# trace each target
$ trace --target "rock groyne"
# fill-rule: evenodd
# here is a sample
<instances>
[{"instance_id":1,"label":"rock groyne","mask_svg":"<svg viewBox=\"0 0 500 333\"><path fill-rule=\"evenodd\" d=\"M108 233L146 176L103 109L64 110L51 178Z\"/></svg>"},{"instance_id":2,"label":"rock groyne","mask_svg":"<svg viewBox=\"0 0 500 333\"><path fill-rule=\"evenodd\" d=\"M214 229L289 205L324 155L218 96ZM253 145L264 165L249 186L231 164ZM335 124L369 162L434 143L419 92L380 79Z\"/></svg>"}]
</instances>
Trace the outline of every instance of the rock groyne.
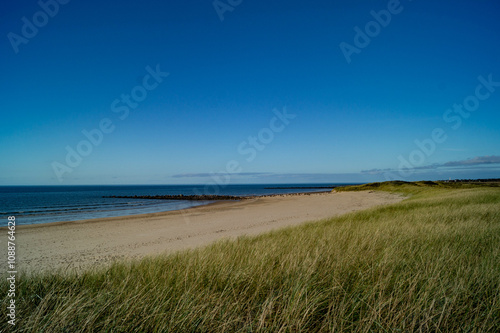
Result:
<instances>
[{"instance_id":1,"label":"rock groyne","mask_svg":"<svg viewBox=\"0 0 500 333\"><path fill-rule=\"evenodd\" d=\"M181 194L177 195L149 195L119 196L115 195L111 196L103 196L103 198L113 198L136 199L145 199L168 200L178 200L201 201L207 201L230 200L243 200L256 198L269 197L280 197L289 196L306 195L310 195L320 193L331 192L329 191L323 191L319 192L294 193L284 194L273 194L265 195L257 196L259 195L243 196L221 195L185 195Z\"/></svg>"}]
</instances>

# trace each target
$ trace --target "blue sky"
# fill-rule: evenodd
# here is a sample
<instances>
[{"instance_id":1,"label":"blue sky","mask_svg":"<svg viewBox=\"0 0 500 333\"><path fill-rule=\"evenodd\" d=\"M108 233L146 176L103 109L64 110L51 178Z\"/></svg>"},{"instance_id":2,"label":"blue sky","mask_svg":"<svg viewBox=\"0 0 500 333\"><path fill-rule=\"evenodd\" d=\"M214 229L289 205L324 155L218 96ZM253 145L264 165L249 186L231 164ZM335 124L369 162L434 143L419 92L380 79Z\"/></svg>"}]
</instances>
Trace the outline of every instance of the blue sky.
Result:
<instances>
[{"instance_id":1,"label":"blue sky","mask_svg":"<svg viewBox=\"0 0 500 333\"><path fill-rule=\"evenodd\" d=\"M0 130L0 185L119 184L205 184L219 181L237 183L312 182L363 182L397 179L500 178L500 20L500 4L495 1L308 1L140 1L20 1L2 3L0 18L1 115ZM95 134L91 140L82 131Z\"/></svg>"}]
</instances>

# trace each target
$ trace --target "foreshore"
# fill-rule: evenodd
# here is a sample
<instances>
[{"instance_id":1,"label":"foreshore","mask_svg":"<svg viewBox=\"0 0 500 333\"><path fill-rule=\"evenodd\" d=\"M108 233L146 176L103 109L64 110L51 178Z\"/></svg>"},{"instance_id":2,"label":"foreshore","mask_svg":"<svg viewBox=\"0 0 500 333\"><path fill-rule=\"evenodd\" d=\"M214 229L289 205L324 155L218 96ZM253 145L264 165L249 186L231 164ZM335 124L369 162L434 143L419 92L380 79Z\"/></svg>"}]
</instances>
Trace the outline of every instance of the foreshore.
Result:
<instances>
[{"instance_id":1,"label":"foreshore","mask_svg":"<svg viewBox=\"0 0 500 333\"><path fill-rule=\"evenodd\" d=\"M103 196L103 198L114 198L137 199L143 199L166 200L177 200L200 201L242 200L271 197L278 197L300 195L309 195L317 193L328 193L332 191L324 191L304 192L281 194L254 195L239 196L237 195L182 195L184 194L176 195L143 195L125 196L121 195Z\"/></svg>"},{"instance_id":2,"label":"foreshore","mask_svg":"<svg viewBox=\"0 0 500 333\"><path fill-rule=\"evenodd\" d=\"M255 235L275 229L330 217L383 204L395 203L403 199L401 196L382 192L366 192L314 193L259 197L238 201L220 201L207 205L176 211L77 221L19 226L16 231L18 254L18 266L21 271L51 271L55 269L72 269L79 270L112 263L113 261L128 258L138 258L202 246L223 238L234 238L244 235Z\"/></svg>"}]
</instances>

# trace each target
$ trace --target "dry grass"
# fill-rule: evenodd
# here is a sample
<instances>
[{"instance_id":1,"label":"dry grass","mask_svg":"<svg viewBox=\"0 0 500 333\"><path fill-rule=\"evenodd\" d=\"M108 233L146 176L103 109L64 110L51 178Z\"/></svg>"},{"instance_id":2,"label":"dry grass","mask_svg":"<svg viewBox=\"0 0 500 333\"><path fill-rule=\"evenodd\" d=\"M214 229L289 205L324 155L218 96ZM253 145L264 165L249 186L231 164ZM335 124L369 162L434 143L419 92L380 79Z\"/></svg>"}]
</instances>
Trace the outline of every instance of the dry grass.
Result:
<instances>
[{"instance_id":1,"label":"dry grass","mask_svg":"<svg viewBox=\"0 0 500 333\"><path fill-rule=\"evenodd\" d=\"M343 332L498 332L500 328L500 188L477 187L456 189L430 185L382 184L376 188L412 194L411 198L400 203L282 230L255 237L244 237L234 241L222 241L205 248L114 265L109 269L79 273L22 276L19 286L17 332ZM10 332L3 316L0 331ZM5 295L7 286L3 279L0 290L1 295ZM2 310L7 304L2 300Z\"/></svg>"}]
</instances>

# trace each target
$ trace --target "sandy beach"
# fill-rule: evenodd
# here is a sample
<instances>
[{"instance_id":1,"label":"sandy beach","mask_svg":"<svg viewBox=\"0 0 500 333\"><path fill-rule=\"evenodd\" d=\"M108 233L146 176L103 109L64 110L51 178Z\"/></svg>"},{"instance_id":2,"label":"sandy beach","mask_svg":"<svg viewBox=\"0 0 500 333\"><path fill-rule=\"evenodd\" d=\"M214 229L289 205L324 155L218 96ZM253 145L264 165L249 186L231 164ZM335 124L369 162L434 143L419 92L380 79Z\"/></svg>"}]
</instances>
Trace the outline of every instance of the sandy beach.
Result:
<instances>
[{"instance_id":1,"label":"sandy beach","mask_svg":"<svg viewBox=\"0 0 500 333\"><path fill-rule=\"evenodd\" d=\"M330 217L383 204L394 203L404 199L400 196L381 192L344 192L340 193L321 193L306 195L286 195L228 202L226 201L179 211L69 222L19 226L16 231L19 270L33 271L52 270L56 268L82 269L100 265L105 265L122 258L139 258L149 255L165 253L202 246L223 238L233 238L244 235L254 235L275 229Z\"/></svg>"}]
</instances>

